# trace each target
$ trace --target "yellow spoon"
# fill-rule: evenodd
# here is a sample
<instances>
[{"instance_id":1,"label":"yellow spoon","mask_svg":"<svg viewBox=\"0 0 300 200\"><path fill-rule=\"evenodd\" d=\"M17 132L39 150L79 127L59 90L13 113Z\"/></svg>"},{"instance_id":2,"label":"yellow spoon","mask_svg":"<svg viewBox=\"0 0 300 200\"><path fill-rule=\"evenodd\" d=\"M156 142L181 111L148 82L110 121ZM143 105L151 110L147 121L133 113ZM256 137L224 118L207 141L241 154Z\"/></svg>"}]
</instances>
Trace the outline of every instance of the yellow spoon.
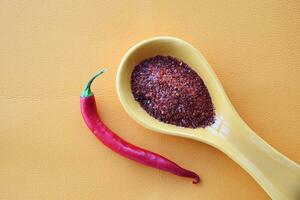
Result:
<instances>
[{"instance_id":1,"label":"yellow spoon","mask_svg":"<svg viewBox=\"0 0 300 200\"><path fill-rule=\"evenodd\" d=\"M117 91L119 98L123 106L130 116L143 126L154 131L177 136L185 137L203 142L213 146L223 152L236 162L250 174L273 199L300 199L300 166L283 155L276 150L259 137L241 118L232 105L215 73L200 52L188 43L182 40L172 37L155 37L141 42L129 49L122 59L120 63L116 79ZM160 122L149 115L143 109L134 99L131 91L131 87L130 83L132 70L139 62L145 59L157 55L170 55L178 58L184 61L198 73L205 83L209 91L216 110L216 121L211 127L194 129L180 127Z\"/></svg>"}]
</instances>

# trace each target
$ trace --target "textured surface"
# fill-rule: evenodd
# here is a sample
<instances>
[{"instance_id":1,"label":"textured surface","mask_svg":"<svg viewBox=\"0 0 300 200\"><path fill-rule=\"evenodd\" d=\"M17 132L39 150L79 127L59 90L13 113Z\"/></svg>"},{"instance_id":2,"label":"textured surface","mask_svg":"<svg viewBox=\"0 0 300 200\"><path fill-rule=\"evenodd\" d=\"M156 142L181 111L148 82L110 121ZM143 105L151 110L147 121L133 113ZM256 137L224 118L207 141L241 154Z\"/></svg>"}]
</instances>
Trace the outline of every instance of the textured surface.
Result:
<instances>
[{"instance_id":1,"label":"textured surface","mask_svg":"<svg viewBox=\"0 0 300 200\"><path fill-rule=\"evenodd\" d=\"M136 66L133 66L134 68L131 75L131 88L134 98L139 104L148 114L161 121L170 124L176 125L181 127L198 128L204 128L214 123L215 117L214 107L210 95L206 86L201 78L191 67L181 60L174 57L157 55L157 56L144 60ZM122 97L119 94L121 102Z\"/></svg>"},{"instance_id":2,"label":"textured surface","mask_svg":"<svg viewBox=\"0 0 300 200\"><path fill-rule=\"evenodd\" d=\"M115 75L119 61L129 47L142 39L159 35L171 35L187 40L202 52L216 72L235 107L248 124L263 138L273 146L293 160L300 163L300 138L299 133L300 103L300 35L299 30L300 24L299 1L189 1L179 1L175 4L170 1L38 1L22 2L2 0L0 4L0 97L0 199L13 200L26 199L152 199L241 199L270 199L246 172L220 152L208 145L185 139L172 137L151 132L136 124L123 110L117 98L115 88ZM201 174L204 181L199 185L192 185L189 179L184 179L141 166L118 156L100 144L88 130L81 118L79 108L79 95L85 83L94 72L98 70L100 66L109 66L109 72L95 82L94 89L102 118L111 128L128 140L162 154L174 160L180 164Z\"/></svg>"}]
</instances>

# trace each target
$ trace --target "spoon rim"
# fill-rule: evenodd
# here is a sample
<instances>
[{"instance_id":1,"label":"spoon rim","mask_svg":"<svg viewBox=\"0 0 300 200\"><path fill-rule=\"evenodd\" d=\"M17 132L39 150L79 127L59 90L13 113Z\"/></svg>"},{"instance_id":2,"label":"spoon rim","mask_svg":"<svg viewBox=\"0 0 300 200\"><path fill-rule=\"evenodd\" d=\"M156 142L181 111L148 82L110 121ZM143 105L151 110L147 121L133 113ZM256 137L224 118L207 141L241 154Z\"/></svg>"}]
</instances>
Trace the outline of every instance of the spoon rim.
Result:
<instances>
[{"instance_id":1,"label":"spoon rim","mask_svg":"<svg viewBox=\"0 0 300 200\"><path fill-rule=\"evenodd\" d=\"M158 36L146 39L139 42L130 47L124 55L121 60L118 67L116 79L116 86L117 94L122 106L129 115L132 118L141 125L146 128L153 131L163 133L169 135L179 136L187 138L199 140L210 145L215 146L214 142L210 139L202 137L206 134L191 134L190 132L196 133L200 131L205 132L210 132L213 126L209 126L204 128L197 128L193 129L193 128L180 127L175 125L169 124L164 123L156 119L154 119L158 122L154 125L146 122L148 121L141 118L139 114L135 114L134 110L133 110L127 105L128 103L126 99L123 95L123 91L121 77L124 76L125 64L130 55L136 51L141 47L149 43L159 41L159 42L168 41L179 43L191 49L197 53L197 56L201 56L201 62L208 67L207 68L209 75L213 76L213 78L216 82L222 91L222 93L226 93L225 92L219 80L211 67L199 50L194 47L189 43L181 39L175 37L169 36ZM161 126L158 125L161 123Z\"/></svg>"}]
</instances>

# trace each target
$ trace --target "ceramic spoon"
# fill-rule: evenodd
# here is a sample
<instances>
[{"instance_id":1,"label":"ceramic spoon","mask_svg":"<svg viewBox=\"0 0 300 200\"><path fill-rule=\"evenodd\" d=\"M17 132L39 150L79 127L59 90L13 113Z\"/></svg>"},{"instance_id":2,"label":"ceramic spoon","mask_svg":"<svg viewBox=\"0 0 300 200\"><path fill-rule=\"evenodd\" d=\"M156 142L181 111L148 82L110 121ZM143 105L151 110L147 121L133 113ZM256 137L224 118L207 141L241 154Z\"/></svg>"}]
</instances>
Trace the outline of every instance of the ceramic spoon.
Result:
<instances>
[{"instance_id":1,"label":"ceramic spoon","mask_svg":"<svg viewBox=\"0 0 300 200\"><path fill-rule=\"evenodd\" d=\"M200 141L213 146L223 152L236 162L250 174L273 199L300 199L300 166L283 155L268 144L263 140L244 122L236 111L225 93L221 84L211 67L199 51L185 41L171 37L155 37L141 42L130 48L121 61L118 70L116 82L118 96L123 106L130 116L143 126L154 131L172 135L184 137ZM196 71L204 81L209 91L216 110L216 120L213 125L204 129L200 128L196 129L184 128L160 122L146 113L134 99L131 91L131 87L130 83L132 70L140 61L156 55L170 55L178 58L184 61Z\"/></svg>"}]
</instances>

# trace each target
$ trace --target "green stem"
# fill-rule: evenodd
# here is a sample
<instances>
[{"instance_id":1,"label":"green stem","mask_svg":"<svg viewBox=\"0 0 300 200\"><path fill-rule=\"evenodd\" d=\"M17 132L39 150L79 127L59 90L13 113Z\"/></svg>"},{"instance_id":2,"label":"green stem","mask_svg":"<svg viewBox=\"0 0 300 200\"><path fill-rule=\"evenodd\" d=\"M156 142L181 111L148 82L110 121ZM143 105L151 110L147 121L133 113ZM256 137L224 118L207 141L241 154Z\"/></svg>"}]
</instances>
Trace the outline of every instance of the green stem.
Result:
<instances>
[{"instance_id":1,"label":"green stem","mask_svg":"<svg viewBox=\"0 0 300 200\"><path fill-rule=\"evenodd\" d=\"M102 69L93 76L89 81L84 88L84 89L81 94L81 97L88 97L93 95L92 91L91 91L90 87L93 81L99 76L107 71L107 69L103 68L105 69Z\"/></svg>"}]
</instances>

